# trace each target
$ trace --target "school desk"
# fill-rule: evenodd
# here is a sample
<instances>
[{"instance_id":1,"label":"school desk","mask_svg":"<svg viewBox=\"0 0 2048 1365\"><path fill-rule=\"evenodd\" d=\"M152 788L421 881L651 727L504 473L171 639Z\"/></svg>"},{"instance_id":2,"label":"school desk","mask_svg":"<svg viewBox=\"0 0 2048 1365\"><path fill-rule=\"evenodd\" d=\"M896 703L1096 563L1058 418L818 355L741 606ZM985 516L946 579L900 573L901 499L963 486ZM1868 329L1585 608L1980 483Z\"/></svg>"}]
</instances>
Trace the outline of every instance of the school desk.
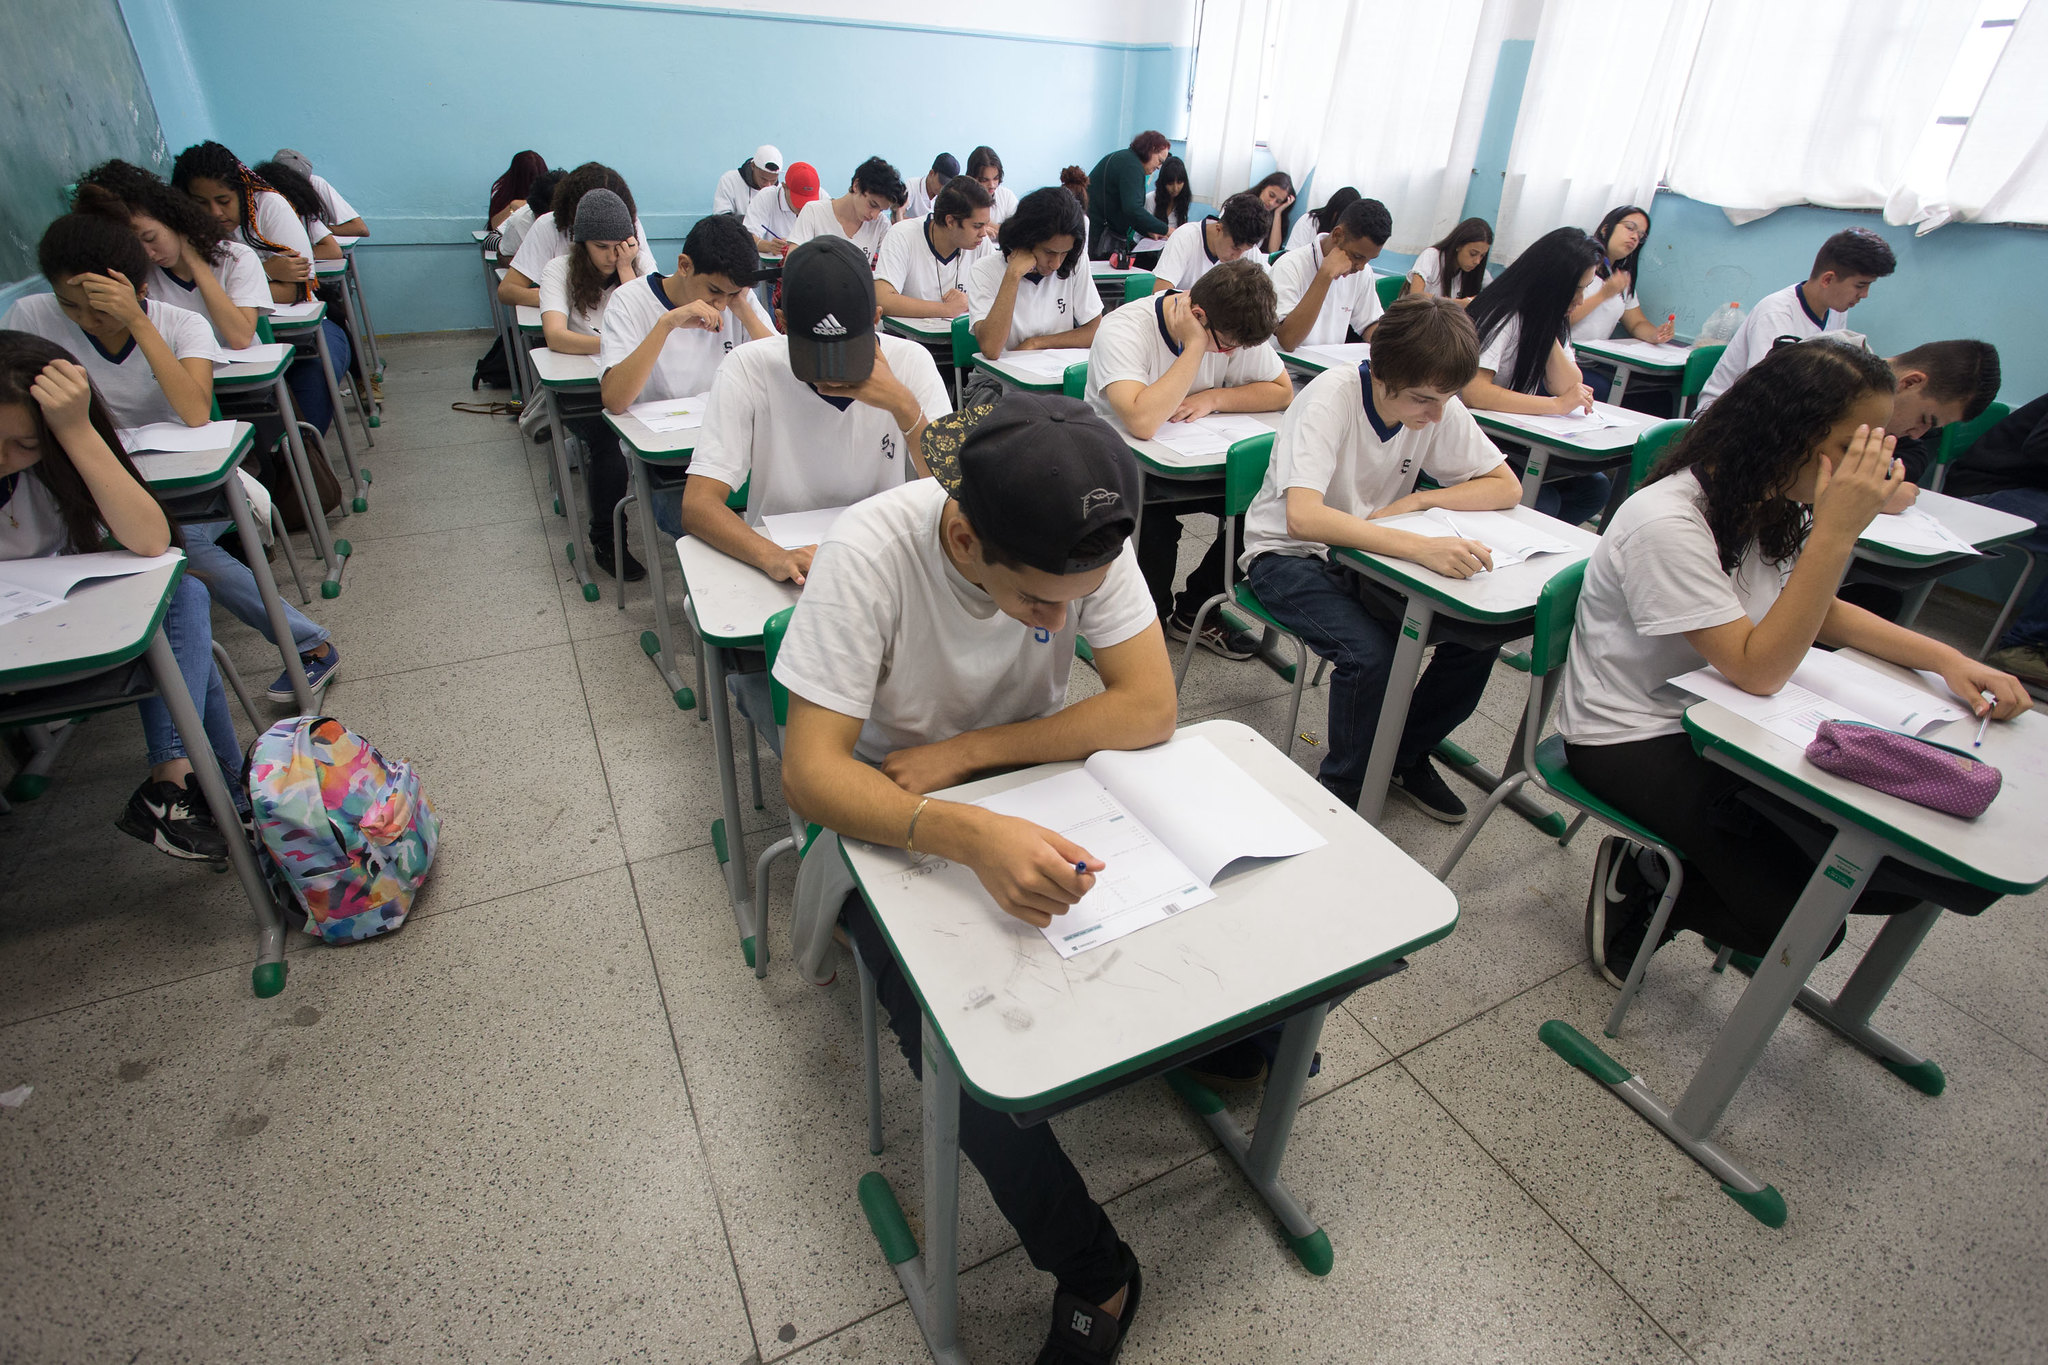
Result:
<instances>
[{"instance_id":1,"label":"school desk","mask_svg":"<svg viewBox=\"0 0 2048 1365\"><path fill-rule=\"evenodd\" d=\"M992 358L984 353L975 355L972 363L977 368L987 371L1007 387L1035 393L1059 393L1063 391L1064 374L1049 377L1043 372L1020 366L1015 362L1018 356L1032 356L1033 352L1010 348L1002 356ZM1086 348L1073 348L1081 351L1085 357Z\"/></svg>"},{"instance_id":2,"label":"school desk","mask_svg":"<svg viewBox=\"0 0 2048 1365\"><path fill-rule=\"evenodd\" d=\"M350 435L337 372L324 330L326 306L323 302L317 314L289 319L269 318L272 334L282 341L310 340L315 348L321 374L333 406L334 426L352 480L352 501L366 505L369 480L359 467ZM351 376L350 393L355 402L357 417L366 438L374 446L374 435L370 429L371 413ZM351 511L350 500L345 500L341 512L345 518Z\"/></svg>"},{"instance_id":3,"label":"school desk","mask_svg":"<svg viewBox=\"0 0 2048 1365\"><path fill-rule=\"evenodd\" d=\"M1525 415L1475 409L1470 412L1484 430L1527 446L1530 454L1522 476L1522 506L1534 506L1548 467L1556 462L1565 465L1564 474L1594 473L1630 464L1635 441L1641 430L1658 419L1603 403L1595 408L1616 425L1568 436L1555 435L1525 420Z\"/></svg>"},{"instance_id":4,"label":"school desk","mask_svg":"<svg viewBox=\"0 0 2048 1365\"><path fill-rule=\"evenodd\" d=\"M343 250L346 267L344 278L345 295L350 301L351 317L360 320L360 338L368 352L362 366L364 374L381 381L384 371L376 333L368 308L356 262L355 248L363 239L359 237L345 237L337 235L335 239Z\"/></svg>"},{"instance_id":5,"label":"school desk","mask_svg":"<svg viewBox=\"0 0 2048 1365\"><path fill-rule=\"evenodd\" d=\"M1856 545L1849 581L1872 581L1904 592L1904 603L1896 622L1910 628L1937 580L1980 558L1964 553L1890 546L1867 529ZM2030 520L1989 506L1923 488L1914 504L1979 552L1989 552L2031 533L2035 525ZM2013 610L2030 577L2024 573L2014 586L2001 613L2001 622Z\"/></svg>"},{"instance_id":6,"label":"school desk","mask_svg":"<svg viewBox=\"0 0 2048 1365\"><path fill-rule=\"evenodd\" d=\"M629 466L633 501L637 511L642 543L649 551L649 570L657 630L641 634L640 648L651 658L677 707L686 710L695 705L695 695L684 681L675 660L673 619L657 548L663 542L654 521L653 496L656 486L674 486L686 470L701 428L691 428L669 432L655 432L629 413L623 416L606 411L603 417L620 438ZM622 518L615 508L614 519L615 544L624 544ZM699 690L706 686L701 648L697 649ZM624 595L622 579L618 603L623 610Z\"/></svg>"},{"instance_id":7,"label":"school desk","mask_svg":"<svg viewBox=\"0 0 2048 1365\"><path fill-rule=\"evenodd\" d=\"M1613 368L1615 375L1607 401L1617 407L1621 405L1632 375L1676 380L1682 377L1692 346L1686 342L1649 343L1633 337L1591 341L1573 341L1573 349Z\"/></svg>"},{"instance_id":8,"label":"school desk","mask_svg":"<svg viewBox=\"0 0 2048 1365\"><path fill-rule=\"evenodd\" d=\"M342 577L353 547L347 539L333 538L323 510L286 376L295 354L291 345L279 343L257 348L263 358L216 366L213 383L216 401L267 391L283 424L289 471L299 498L304 525L317 555L327 567L320 594L330 600L341 593ZM311 315L316 323L324 316L325 306L321 303ZM343 420L337 408L336 423Z\"/></svg>"},{"instance_id":9,"label":"school desk","mask_svg":"<svg viewBox=\"0 0 2048 1365\"><path fill-rule=\"evenodd\" d=\"M589 554L582 503L570 471L565 416L593 415L602 410L595 356L557 353L542 346L531 348L527 356L548 408L549 434L559 504L570 523L571 538L564 550L586 601L597 602L602 592L592 579L588 568ZM620 572L624 571L623 554L617 562Z\"/></svg>"}]
</instances>

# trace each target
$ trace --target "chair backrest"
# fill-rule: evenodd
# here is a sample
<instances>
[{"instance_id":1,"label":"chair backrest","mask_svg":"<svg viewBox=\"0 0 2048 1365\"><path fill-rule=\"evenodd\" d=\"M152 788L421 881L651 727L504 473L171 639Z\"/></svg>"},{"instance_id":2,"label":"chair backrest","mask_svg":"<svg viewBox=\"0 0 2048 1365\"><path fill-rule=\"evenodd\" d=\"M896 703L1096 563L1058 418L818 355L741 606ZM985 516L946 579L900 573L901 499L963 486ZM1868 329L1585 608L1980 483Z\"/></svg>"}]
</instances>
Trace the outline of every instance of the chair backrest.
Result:
<instances>
[{"instance_id":1,"label":"chair backrest","mask_svg":"<svg viewBox=\"0 0 2048 1365\"><path fill-rule=\"evenodd\" d=\"M957 368L964 368L980 351L978 339L973 334L970 316L964 314L953 318L951 329L951 356L953 365Z\"/></svg>"},{"instance_id":2,"label":"chair backrest","mask_svg":"<svg viewBox=\"0 0 2048 1365\"><path fill-rule=\"evenodd\" d=\"M1148 273L1136 273L1127 277L1125 283L1124 302L1131 303L1150 297L1155 287L1155 276Z\"/></svg>"},{"instance_id":3,"label":"chair backrest","mask_svg":"<svg viewBox=\"0 0 2048 1365\"><path fill-rule=\"evenodd\" d=\"M1533 640L1530 655L1531 675L1540 678L1547 677L1563 666L1565 661L1588 561L1582 559L1559 572L1547 582L1539 595L1533 622Z\"/></svg>"},{"instance_id":4,"label":"chair backrest","mask_svg":"<svg viewBox=\"0 0 2048 1365\"><path fill-rule=\"evenodd\" d=\"M1683 398L1694 398L1700 394L1726 348L1725 344L1695 345L1688 354L1679 392Z\"/></svg>"},{"instance_id":5,"label":"chair backrest","mask_svg":"<svg viewBox=\"0 0 2048 1365\"><path fill-rule=\"evenodd\" d=\"M1062 394L1069 399L1082 400L1085 396L1088 368L1086 361L1069 365L1063 373Z\"/></svg>"},{"instance_id":6,"label":"chair backrest","mask_svg":"<svg viewBox=\"0 0 2048 1365\"><path fill-rule=\"evenodd\" d=\"M1941 429L1936 459L1937 465L1950 465L1976 443L1984 434L2010 414L2009 405L1994 401L1976 418L1949 424Z\"/></svg>"},{"instance_id":7,"label":"chair backrest","mask_svg":"<svg viewBox=\"0 0 2048 1365\"><path fill-rule=\"evenodd\" d=\"M1226 458L1224 502L1226 514L1235 518L1246 512L1263 485L1270 461L1275 435L1270 432L1242 439L1230 445Z\"/></svg>"},{"instance_id":8,"label":"chair backrest","mask_svg":"<svg viewBox=\"0 0 2048 1365\"><path fill-rule=\"evenodd\" d=\"M769 677L774 721L778 727L786 726L788 718L789 692L774 677L774 666L794 610L793 606L778 611L765 622L763 632L763 643Z\"/></svg>"},{"instance_id":9,"label":"chair backrest","mask_svg":"<svg viewBox=\"0 0 2048 1365\"><path fill-rule=\"evenodd\" d=\"M1382 309L1388 308L1399 298L1406 283L1406 275L1391 275L1377 278L1374 287Z\"/></svg>"},{"instance_id":10,"label":"chair backrest","mask_svg":"<svg viewBox=\"0 0 2048 1365\"><path fill-rule=\"evenodd\" d=\"M268 314L258 313L256 325L256 337L258 342L267 344L275 342L275 336Z\"/></svg>"},{"instance_id":11,"label":"chair backrest","mask_svg":"<svg viewBox=\"0 0 2048 1365\"><path fill-rule=\"evenodd\" d=\"M744 512L747 504L751 481L751 476L739 487L730 492L726 501L728 508L736 512Z\"/></svg>"},{"instance_id":12,"label":"chair backrest","mask_svg":"<svg viewBox=\"0 0 2048 1365\"><path fill-rule=\"evenodd\" d=\"M1637 438L1633 450L1629 488L1631 493L1641 488L1660 455L1690 427L1690 419L1677 419L1658 423L1643 430Z\"/></svg>"}]
</instances>

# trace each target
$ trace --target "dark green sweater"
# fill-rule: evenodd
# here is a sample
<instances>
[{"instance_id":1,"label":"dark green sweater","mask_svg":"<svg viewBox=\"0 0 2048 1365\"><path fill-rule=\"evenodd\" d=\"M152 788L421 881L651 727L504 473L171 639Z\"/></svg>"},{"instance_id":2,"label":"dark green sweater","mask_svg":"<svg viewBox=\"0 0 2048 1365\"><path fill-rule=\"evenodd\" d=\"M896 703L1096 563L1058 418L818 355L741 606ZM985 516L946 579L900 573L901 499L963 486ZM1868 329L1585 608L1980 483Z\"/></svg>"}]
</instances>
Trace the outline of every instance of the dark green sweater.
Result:
<instances>
[{"instance_id":1,"label":"dark green sweater","mask_svg":"<svg viewBox=\"0 0 2048 1365\"><path fill-rule=\"evenodd\" d=\"M1094 237L1106 230L1119 242L1133 229L1141 236L1167 236L1169 231L1167 224L1146 209L1145 174L1143 162L1128 147L1109 153L1099 161L1089 177L1089 211Z\"/></svg>"}]
</instances>

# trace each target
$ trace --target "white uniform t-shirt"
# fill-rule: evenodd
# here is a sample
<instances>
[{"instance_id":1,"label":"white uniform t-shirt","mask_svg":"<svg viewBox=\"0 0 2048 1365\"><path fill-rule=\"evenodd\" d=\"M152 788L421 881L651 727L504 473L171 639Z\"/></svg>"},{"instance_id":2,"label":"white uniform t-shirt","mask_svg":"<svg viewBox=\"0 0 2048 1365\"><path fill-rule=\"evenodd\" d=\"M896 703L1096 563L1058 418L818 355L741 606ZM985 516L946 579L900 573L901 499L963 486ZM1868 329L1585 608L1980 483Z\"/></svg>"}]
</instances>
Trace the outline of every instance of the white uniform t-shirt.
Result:
<instances>
[{"instance_id":1,"label":"white uniform t-shirt","mask_svg":"<svg viewBox=\"0 0 2048 1365\"><path fill-rule=\"evenodd\" d=\"M525 237L530 231L536 219L531 205L524 203L503 219L498 230L500 239L498 249L499 261L508 263L515 257Z\"/></svg>"},{"instance_id":2,"label":"white uniform t-shirt","mask_svg":"<svg viewBox=\"0 0 2048 1365\"><path fill-rule=\"evenodd\" d=\"M1298 346L1343 344L1347 339L1347 329L1363 333L1382 313L1371 269L1361 269L1331 282L1312 328ZM1322 238L1316 238L1307 246L1289 251L1270 267L1277 305L1276 316L1285 320L1309 289L1326 255Z\"/></svg>"},{"instance_id":3,"label":"white uniform t-shirt","mask_svg":"<svg viewBox=\"0 0 2048 1365\"><path fill-rule=\"evenodd\" d=\"M110 355L63 312L54 294L35 294L17 300L0 322L1 328L28 332L63 347L86 371L118 427L134 427L159 422L184 424L158 382L148 359L132 335L120 353ZM215 356L219 351L212 331L204 316L146 297L142 303L147 317L178 359Z\"/></svg>"},{"instance_id":4,"label":"white uniform t-shirt","mask_svg":"<svg viewBox=\"0 0 2048 1365\"><path fill-rule=\"evenodd\" d=\"M1168 334L1162 312L1171 293L1162 293L1142 302L1113 310L1099 324L1090 353L1086 398L1100 412L1115 415L1104 391L1112 383L1130 379L1148 386L1165 374L1183 350ZM1281 378L1286 371L1278 353L1269 342L1223 354L1211 350L1203 355L1189 393L1220 387L1232 387Z\"/></svg>"},{"instance_id":5,"label":"white uniform t-shirt","mask_svg":"<svg viewBox=\"0 0 2048 1365\"><path fill-rule=\"evenodd\" d=\"M1103 314L1101 297L1092 279L1091 267L1084 251L1068 278L1062 281L1056 273L1034 281L1029 275L1019 280L1004 350L1011 350L1034 337L1057 334L1083 326ZM1007 267L1007 260L999 250L990 249L975 261L966 278L970 322L978 325L993 310Z\"/></svg>"},{"instance_id":6,"label":"white uniform t-shirt","mask_svg":"<svg viewBox=\"0 0 2048 1365\"><path fill-rule=\"evenodd\" d=\"M1057 630L1036 629L1005 614L946 560L938 531L948 495L935 480L923 479L878 494L843 514L818 550L775 664L775 677L792 692L819 706L864 720L855 755L874 764L899 749L943 741L969 731L1041 718L1064 708L1077 633L1097 649L1111 648L1141 633L1156 617L1132 546L1127 544L1096 591L1068 605L1066 622Z\"/></svg>"},{"instance_id":7,"label":"white uniform t-shirt","mask_svg":"<svg viewBox=\"0 0 2048 1365\"><path fill-rule=\"evenodd\" d=\"M764 516L847 506L916 477L905 438L891 413L857 401L829 399L795 377L791 369L787 336L778 335L735 349L717 371L690 472L708 476L736 489L753 479L744 518L756 528ZM890 369L915 395L928 421L952 411L930 352L918 342L880 334L875 338Z\"/></svg>"},{"instance_id":8,"label":"white uniform t-shirt","mask_svg":"<svg viewBox=\"0 0 2048 1365\"><path fill-rule=\"evenodd\" d=\"M1304 212L1290 230L1284 248L1289 252L1312 243L1322 235L1313 212Z\"/></svg>"},{"instance_id":9,"label":"white uniform t-shirt","mask_svg":"<svg viewBox=\"0 0 2048 1365\"><path fill-rule=\"evenodd\" d=\"M757 192L740 168L726 170L718 181L715 189L713 210L714 214L725 214L744 215Z\"/></svg>"},{"instance_id":10,"label":"white uniform t-shirt","mask_svg":"<svg viewBox=\"0 0 2048 1365\"><path fill-rule=\"evenodd\" d=\"M68 535L56 499L32 466L14 475L11 497L0 491L0 561L49 557L63 552L68 545ZM0 479L0 490L5 489L5 479Z\"/></svg>"},{"instance_id":11,"label":"white uniform t-shirt","mask_svg":"<svg viewBox=\"0 0 2048 1365\"><path fill-rule=\"evenodd\" d=\"M792 239L799 212L789 204L786 185L776 184L755 192L744 215L744 223L751 234L758 238Z\"/></svg>"},{"instance_id":12,"label":"white uniform t-shirt","mask_svg":"<svg viewBox=\"0 0 2048 1365\"><path fill-rule=\"evenodd\" d=\"M1452 275L1452 286L1447 288L1444 282L1442 257L1437 247L1431 246L1418 255L1409 272L1422 278L1426 295L1454 298L1465 297L1462 287L1463 272L1454 271Z\"/></svg>"},{"instance_id":13,"label":"white uniform t-shirt","mask_svg":"<svg viewBox=\"0 0 2048 1365\"><path fill-rule=\"evenodd\" d=\"M1182 214L1170 213L1167 206L1162 206L1157 185L1146 191L1145 206L1147 211L1167 224L1168 235L1185 225L1188 219Z\"/></svg>"},{"instance_id":14,"label":"white uniform t-shirt","mask_svg":"<svg viewBox=\"0 0 2048 1365\"><path fill-rule=\"evenodd\" d=\"M253 233L246 222L239 230L240 239L258 253L261 261L284 250L294 252L308 263L309 272L312 264L312 242L302 221L282 196L270 191L255 194L255 223ZM313 282L310 276L304 283L310 286Z\"/></svg>"},{"instance_id":15,"label":"white uniform t-shirt","mask_svg":"<svg viewBox=\"0 0 2048 1365\"><path fill-rule=\"evenodd\" d=\"M750 291L742 291L725 314L725 326L716 332L695 328L677 328L668 335L636 402L685 398L709 392L720 364L730 352L751 339L737 308L759 316ZM663 276L653 273L615 291L606 307L597 363L600 376L632 354L673 306L662 289Z\"/></svg>"},{"instance_id":16,"label":"white uniform t-shirt","mask_svg":"<svg viewBox=\"0 0 2048 1365\"><path fill-rule=\"evenodd\" d=\"M230 240L223 244L227 259L210 267L231 302L238 307L251 307L265 314L276 308L260 259L252 248L238 241ZM212 324L197 279L182 281L162 267L153 265L145 283L149 298L194 312Z\"/></svg>"},{"instance_id":17,"label":"white uniform t-shirt","mask_svg":"<svg viewBox=\"0 0 2048 1365\"><path fill-rule=\"evenodd\" d=\"M345 223L361 215L325 178L313 173L307 177L321 200L325 219L328 224Z\"/></svg>"},{"instance_id":18,"label":"white uniform t-shirt","mask_svg":"<svg viewBox=\"0 0 2048 1365\"><path fill-rule=\"evenodd\" d=\"M1370 404L1369 368L1343 366L1319 373L1297 396L1284 414L1264 482L1246 515L1240 568L1267 552L1328 558L1328 545L1292 538L1287 532L1286 491L1296 487L1318 490L1329 508L1362 518L1410 493L1423 472L1446 488L1485 475L1503 463L1501 455L1457 397L1447 400L1442 420L1420 429L1384 424Z\"/></svg>"},{"instance_id":19,"label":"white uniform t-shirt","mask_svg":"<svg viewBox=\"0 0 2048 1365\"><path fill-rule=\"evenodd\" d=\"M1614 744L1682 733L1681 713L1693 698L1667 681L1703 666L1706 661L1684 638L1684 632L1722 625L1745 617L1760 622L1782 591L1792 566L1767 563L1754 544L1744 554L1732 575L1723 569L1704 508L1704 492L1691 469L1651 483L1626 501L1601 537L1587 568L1558 707L1557 728L1573 744Z\"/></svg>"},{"instance_id":20,"label":"white uniform t-shirt","mask_svg":"<svg viewBox=\"0 0 2048 1365\"><path fill-rule=\"evenodd\" d=\"M999 184L992 194L993 202L990 213L991 224L999 225L1016 212L1019 203L1018 196L1004 184Z\"/></svg>"},{"instance_id":21,"label":"white uniform t-shirt","mask_svg":"<svg viewBox=\"0 0 2048 1365\"><path fill-rule=\"evenodd\" d=\"M895 224L886 230L875 269L876 280L884 280L906 297L935 302L955 288L965 290L967 273L982 258L995 252L993 243L984 239L971 248L956 250L950 257L940 258L931 244L932 219L928 216Z\"/></svg>"},{"instance_id":22,"label":"white uniform t-shirt","mask_svg":"<svg viewBox=\"0 0 2048 1365\"><path fill-rule=\"evenodd\" d=\"M1613 336L1616 327L1624 313L1639 306L1632 282L1629 288L1604 300L1569 328L1572 341L1603 341ZM1580 300L1592 297L1608 282L1597 275L1580 294Z\"/></svg>"},{"instance_id":23,"label":"white uniform t-shirt","mask_svg":"<svg viewBox=\"0 0 2048 1365\"><path fill-rule=\"evenodd\" d=\"M931 212L935 195L926 188L928 175L920 175L913 178L907 186L907 199L903 211L905 215L904 221L911 221L922 218Z\"/></svg>"},{"instance_id":24,"label":"white uniform t-shirt","mask_svg":"<svg viewBox=\"0 0 2048 1365\"><path fill-rule=\"evenodd\" d=\"M1205 232L1207 220L1196 220L1176 229L1168 239L1152 272L1156 279L1167 281L1172 288L1185 291L1222 260L1210 253ZM1266 268L1264 251L1254 249L1243 256Z\"/></svg>"},{"instance_id":25,"label":"white uniform t-shirt","mask_svg":"<svg viewBox=\"0 0 2048 1365\"><path fill-rule=\"evenodd\" d=\"M877 262L883 241L891 226L886 214L863 224L851 235L845 232L833 211L831 198L822 197L809 204L799 213L788 239L793 243L800 244L814 237L828 235L847 237L868 256L871 267Z\"/></svg>"},{"instance_id":26,"label":"white uniform t-shirt","mask_svg":"<svg viewBox=\"0 0 2048 1365\"><path fill-rule=\"evenodd\" d=\"M511 266L537 285L549 261L566 254L574 243L557 228L554 214L550 212L537 217L511 262ZM635 239L640 244L636 260L636 275L650 275L657 266L648 244L647 234L640 220L636 217L633 224Z\"/></svg>"},{"instance_id":27,"label":"white uniform t-shirt","mask_svg":"<svg viewBox=\"0 0 2048 1365\"><path fill-rule=\"evenodd\" d=\"M539 308L543 314L551 311L563 314L572 333L595 336L601 335L609 301L619 287L616 283L603 289L596 307L587 311L572 308L569 300L568 271L573 257L566 253L547 263L538 282Z\"/></svg>"},{"instance_id":28,"label":"white uniform t-shirt","mask_svg":"<svg viewBox=\"0 0 2048 1365\"><path fill-rule=\"evenodd\" d=\"M1768 355L1778 337L1791 336L1804 341L1825 332L1845 329L1846 314L1830 309L1823 318L1815 315L1806 304L1797 284L1773 293L1759 302L1727 345L1698 398L1695 415L1717 399L1734 381Z\"/></svg>"},{"instance_id":29,"label":"white uniform t-shirt","mask_svg":"<svg viewBox=\"0 0 2048 1365\"><path fill-rule=\"evenodd\" d=\"M1504 320L1492 339L1483 344L1478 363L1480 369L1493 371L1493 382L1503 388L1514 388L1512 381L1519 357L1520 337L1520 317L1510 316ZM1535 383L1539 386L1543 383L1544 370L1538 369ZM1533 393L1535 389L1524 390Z\"/></svg>"}]
</instances>

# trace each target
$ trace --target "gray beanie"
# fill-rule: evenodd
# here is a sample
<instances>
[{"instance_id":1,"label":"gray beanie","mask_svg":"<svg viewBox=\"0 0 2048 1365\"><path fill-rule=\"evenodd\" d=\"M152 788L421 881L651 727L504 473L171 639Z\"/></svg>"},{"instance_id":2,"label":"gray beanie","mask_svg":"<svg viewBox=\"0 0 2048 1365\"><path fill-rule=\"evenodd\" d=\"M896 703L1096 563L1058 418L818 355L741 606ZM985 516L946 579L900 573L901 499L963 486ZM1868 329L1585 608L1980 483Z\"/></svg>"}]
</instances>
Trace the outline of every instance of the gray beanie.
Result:
<instances>
[{"instance_id":1,"label":"gray beanie","mask_svg":"<svg viewBox=\"0 0 2048 1365\"><path fill-rule=\"evenodd\" d=\"M623 241L634 237L632 217L621 197L609 189L597 188L586 193L577 203L572 231L573 240L578 243L593 241Z\"/></svg>"},{"instance_id":2,"label":"gray beanie","mask_svg":"<svg viewBox=\"0 0 2048 1365\"><path fill-rule=\"evenodd\" d=\"M296 171L301 175L310 178L313 173L312 163L301 153L291 148L280 148L272 159L278 163Z\"/></svg>"}]
</instances>

